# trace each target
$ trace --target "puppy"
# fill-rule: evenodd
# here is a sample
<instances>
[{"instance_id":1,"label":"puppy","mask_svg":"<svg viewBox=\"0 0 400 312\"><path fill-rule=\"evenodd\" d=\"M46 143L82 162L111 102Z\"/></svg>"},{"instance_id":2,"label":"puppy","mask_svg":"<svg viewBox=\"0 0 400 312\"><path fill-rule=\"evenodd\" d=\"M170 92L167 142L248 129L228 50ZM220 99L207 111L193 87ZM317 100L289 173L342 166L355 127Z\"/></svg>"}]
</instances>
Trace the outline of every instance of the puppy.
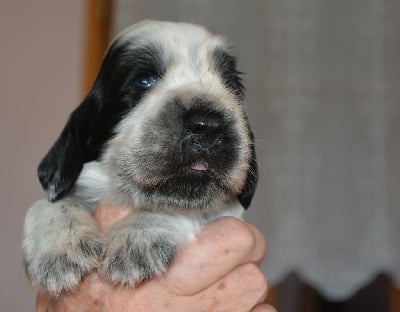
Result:
<instances>
[{"instance_id":1,"label":"puppy","mask_svg":"<svg viewBox=\"0 0 400 312\"><path fill-rule=\"evenodd\" d=\"M24 226L24 258L26 274L33 284L56 296L65 290L74 290L84 275L96 268L106 277L114 282L133 286L165 271L182 245L192 239L204 224L223 215L241 218L243 209L248 207L255 191L257 172L253 137L243 105L244 88L233 57L227 51L227 44L222 38L212 35L202 27L181 23L143 21L125 30L110 45L99 74L91 91L71 115L60 136L39 165L38 177L48 197L33 204L27 213ZM115 225L104 238L91 215L99 202L107 202L129 207L134 213Z\"/></svg>"}]
</instances>

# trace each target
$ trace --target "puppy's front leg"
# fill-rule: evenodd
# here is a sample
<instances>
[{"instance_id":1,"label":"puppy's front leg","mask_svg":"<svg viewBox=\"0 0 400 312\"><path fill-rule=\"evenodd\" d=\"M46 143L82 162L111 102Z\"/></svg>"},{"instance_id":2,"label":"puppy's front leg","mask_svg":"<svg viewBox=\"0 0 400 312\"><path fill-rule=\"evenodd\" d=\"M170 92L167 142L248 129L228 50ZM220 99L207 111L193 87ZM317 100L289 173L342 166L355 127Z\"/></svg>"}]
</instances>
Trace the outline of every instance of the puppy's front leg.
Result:
<instances>
[{"instance_id":1,"label":"puppy's front leg","mask_svg":"<svg viewBox=\"0 0 400 312\"><path fill-rule=\"evenodd\" d=\"M115 282L133 286L152 277L159 275L166 270L167 267L175 257L180 246L191 239L193 239L199 230L201 225L201 220L195 217L190 217L145 211L140 211L115 225L110 232L108 238L108 244L106 257L101 269L104 275Z\"/></svg>"},{"instance_id":2,"label":"puppy's front leg","mask_svg":"<svg viewBox=\"0 0 400 312\"><path fill-rule=\"evenodd\" d=\"M71 290L78 285L82 277L97 265L103 253L104 241L91 214L81 205L63 199L52 204L46 200L41 200L29 209L25 219L24 230L24 240L23 245L25 256L24 260L26 274L33 284L40 287L50 294L57 296L64 290Z\"/></svg>"}]
</instances>

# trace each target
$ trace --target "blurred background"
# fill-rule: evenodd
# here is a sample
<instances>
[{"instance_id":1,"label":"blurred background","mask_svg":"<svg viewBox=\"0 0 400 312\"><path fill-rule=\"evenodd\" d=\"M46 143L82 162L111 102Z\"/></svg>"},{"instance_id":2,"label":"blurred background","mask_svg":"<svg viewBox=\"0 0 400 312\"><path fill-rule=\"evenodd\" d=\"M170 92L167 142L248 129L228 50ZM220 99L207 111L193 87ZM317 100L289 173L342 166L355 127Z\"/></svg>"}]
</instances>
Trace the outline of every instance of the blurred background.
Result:
<instances>
[{"instance_id":1,"label":"blurred background","mask_svg":"<svg viewBox=\"0 0 400 312\"><path fill-rule=\"evenodd\" d=\"M111 37L128 25L146 18L198 23L228 38L238 59L239 69L244 72L247 90L247 107L256 138L256 145L261 177L255 200L246 218L263 230L268 240L268 256L262 267L272 287L268 300L284 312L374 311L400 312L400 139L400 2L396 0L197 0L78 0L62 1L40 0L1 0L0 5L0 127L1 165L0 188L0 293L1 311L33 311L35 293L25 280L22 267L21 234L24 215L29 206L43 195L36 177L37 164L59 134L69 115L90 88L96 75L105 49Z\"/></svg>"}]
</instances>

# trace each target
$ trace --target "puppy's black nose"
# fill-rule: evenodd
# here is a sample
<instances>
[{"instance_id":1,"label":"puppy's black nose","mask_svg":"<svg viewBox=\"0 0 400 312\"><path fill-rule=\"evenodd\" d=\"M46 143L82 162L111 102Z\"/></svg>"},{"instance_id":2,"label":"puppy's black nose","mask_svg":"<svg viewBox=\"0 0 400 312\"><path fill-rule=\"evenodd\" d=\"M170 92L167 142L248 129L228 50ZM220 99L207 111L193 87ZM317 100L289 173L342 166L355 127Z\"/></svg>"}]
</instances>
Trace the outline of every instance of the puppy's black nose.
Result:
<instances>
[{"instance_id":1,"label":"puppy's black nose","mask_svg":"<svg viewBox=\"0 0 400 312\"><path fill-rule=\"evenodd\" d=\"M224 121L221 115L215 112L194 112L187 115L184 119L184 127L188 133L194 139L195 143L201 144L204 148L208 148L218 141L224 128Z\"/></svg>"}]
</instances>

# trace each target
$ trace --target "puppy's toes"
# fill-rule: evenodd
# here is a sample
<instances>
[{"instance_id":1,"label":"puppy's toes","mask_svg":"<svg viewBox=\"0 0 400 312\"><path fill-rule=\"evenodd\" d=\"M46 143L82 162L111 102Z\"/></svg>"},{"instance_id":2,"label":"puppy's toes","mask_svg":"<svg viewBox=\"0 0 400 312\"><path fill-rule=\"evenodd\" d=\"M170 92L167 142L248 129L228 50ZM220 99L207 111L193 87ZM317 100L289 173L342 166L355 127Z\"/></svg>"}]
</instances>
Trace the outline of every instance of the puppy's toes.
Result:
<instances>
[{"instance_id":1,"label":"puppy's toes","mask_svg":"<svg viewBox=\"0 0 400 312\"><path fill-rule=\"evenodd\" d=\"M73 290L80 282L83 276L87 274L94 268L98 266L104 254L104 243L102 237L98 236L91 236L91 237L70 242L70 245L66 248L55 249L50 252L38 253L31 257L26 257L24 261L26 273L33 285L40 287L52 296L57 296L63 291Z\"/></svg>"},{"instance_id":2,"label":"puppy's toes","mask_svg":"<svg viewBox=\"0 0 400 312\"><path fill-rule=\"evenodd\" d=\"M123 231L114 231L110 238L107 253L101 268L101 272L109 279L117 283L126 284L132 286L136 285L155 276L157 276L164 272L168 266L176 256L177 248L177 244L167 235L164 236L160 235L151 236L144 238L142 231L133 231L126 233Z\"/></svg>"},{"instance_id":3,"label":"puppy's toes","mask_svg":"<svg viewBox=\"0 0 400 312\"><path fill-rule=\"evenodd\" d=\"M104 237L100 232L96 223L88 211L82 206L73 202L61 200L51 204L46 200L41 200L34 204L28 211L25 219L24 230L24 240L23 244L24 252L25 271L34 286L40 287L48 293L57 296L64 290L71 290L78 285L82 277L99 264L104 254Z\"/></svg>"}]
</instances>

